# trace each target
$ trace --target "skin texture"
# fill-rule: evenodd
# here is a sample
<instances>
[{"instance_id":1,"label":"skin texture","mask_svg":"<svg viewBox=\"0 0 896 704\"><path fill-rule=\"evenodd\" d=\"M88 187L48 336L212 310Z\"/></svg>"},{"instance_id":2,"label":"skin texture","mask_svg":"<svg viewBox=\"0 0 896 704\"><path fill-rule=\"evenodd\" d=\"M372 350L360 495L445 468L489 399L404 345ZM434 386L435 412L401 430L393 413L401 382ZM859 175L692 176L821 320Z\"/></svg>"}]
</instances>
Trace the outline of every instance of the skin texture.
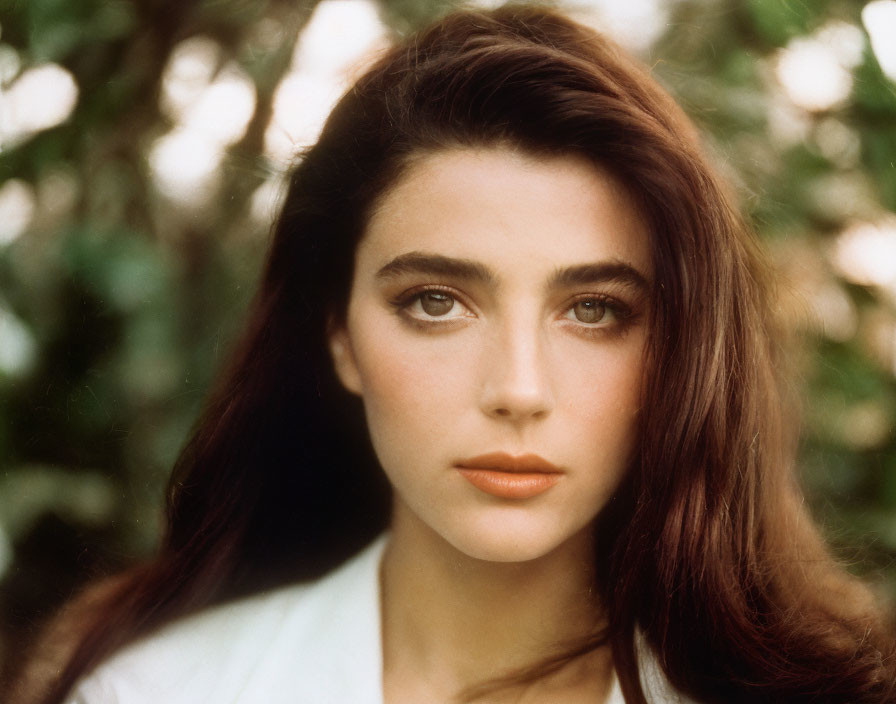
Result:
<instances>
[{"instance_id":1,"label":"skin texture","mask_svg":"<svg viewBox=\"0 0 896 704\"><path fill-rule=\"evenodd\" d=\"M374 448L395 490L390 540L382 566L383 596L384 690L386 702L449 701L463 688L534 663L564 644L593 632L602 622L602 609L593 597L592 523L625 475L633 450L643 368L651 274L647 229L631 197L614 176L572 156L545 158L497 147L443 151L418 157L397 184L382 197L356 252L355 271L345 324L331 327L330 345L337 373L346 388L362 397ZM494 496L466 480L456 466L472 457L495 452L539 456L560 470L559 479L544 492L523 499ZM532 686L495 693L487 701L596 702L609 691L613 668L606 648L600 648Z\"/></svg>"},{"instance_id":2,"label":"skin texture","mask_svg":"<svg viewBox=\"0 0 896 704\"><path fill-rule=\"evenodd\" d=\"M639 403L648 291L625 280L550 285L556 270L594 263L627 264L649 282L650 260L646 227L623 187L607 173L573 157L542 159L497 149L445 151L420 159L381 201L358 248L346 327L333 334L331 344L338 373L347 388L362 396L375 450L396 492L396 513L410 511L466 556L495 561L526 561L545 555L587 527L621 481L631 455ZM454 467L464 459L500 450L513 456L534 452L563 471L558 482L546 492L526 500L499 499L472 486ZM473 262L491 271L493 281L467 280L451 275L404 271L378 276L383 266L408 253L434 254ZM602 319L589 323L601 313L596 299L609 296L620 303L607 305ZM420 297L422 287L438 287L433 293Z\"/></svg>"}]
</instances>

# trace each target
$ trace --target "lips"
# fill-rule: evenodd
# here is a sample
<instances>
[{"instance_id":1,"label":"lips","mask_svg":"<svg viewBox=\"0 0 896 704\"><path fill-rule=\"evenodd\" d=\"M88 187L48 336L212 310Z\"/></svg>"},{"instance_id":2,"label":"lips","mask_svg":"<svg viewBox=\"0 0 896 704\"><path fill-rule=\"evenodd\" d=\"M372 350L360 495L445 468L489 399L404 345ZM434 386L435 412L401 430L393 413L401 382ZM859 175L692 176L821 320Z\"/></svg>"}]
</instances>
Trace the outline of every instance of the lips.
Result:
<instances>
[{"instance_id":1,"label":"lips","mask_svg":"<svg viewBox=\"0 0 896 704\"><path fill-rule=\"evenodd\" d=\"M475 487L484 492L500 498L515 499L524 499L536 496L548 490L558 482L562 475L561 470L546 460L537 455L529 454L514 456L504 453L489 453L460 461L456 465L457 470Z\"/></svg>"}]
</instances>

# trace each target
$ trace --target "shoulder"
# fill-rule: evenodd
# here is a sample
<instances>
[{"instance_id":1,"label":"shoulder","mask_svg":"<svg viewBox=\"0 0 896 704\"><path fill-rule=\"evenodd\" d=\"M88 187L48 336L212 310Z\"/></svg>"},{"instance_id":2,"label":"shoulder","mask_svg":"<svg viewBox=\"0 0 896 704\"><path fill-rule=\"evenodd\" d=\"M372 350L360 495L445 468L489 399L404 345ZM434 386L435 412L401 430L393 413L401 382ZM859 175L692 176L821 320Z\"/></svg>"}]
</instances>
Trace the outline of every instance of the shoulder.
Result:
<instances>
[{"instance_id":1,"label":"shoulder","mask_svg":"<svg viewBox=\"0 0 896 704\"><path fill-rule=\"evenodd\" d=\"M372 685L378 692L380 672L378 567L385 539L380 539L323 579L307 584L294 585L222 605L178 621L120 651L77 685L68 703L72 704L140 704L163 701L172 704L228 701L244 704L286 702L334 702L355 701L350 693L337 696L339 688L330 686L334 681L376 678Z\"/></svg>"},{"instance_id":2,"label":"shoulder","mask_svg":"<svg viewBox=\"0 0 896 704\"><path fill-rule=\"evenodd\" d=\"M282 637L289 621L308 617L309 605L306 597L313 587L293 586L288 588L223 605L176 622L122 650L102 665L75 689L74 702L94 704L160 701L179 701L189 693L192 697L201 692L238 689L263 657L267 645Z\"/></svg>"}]
</instances>

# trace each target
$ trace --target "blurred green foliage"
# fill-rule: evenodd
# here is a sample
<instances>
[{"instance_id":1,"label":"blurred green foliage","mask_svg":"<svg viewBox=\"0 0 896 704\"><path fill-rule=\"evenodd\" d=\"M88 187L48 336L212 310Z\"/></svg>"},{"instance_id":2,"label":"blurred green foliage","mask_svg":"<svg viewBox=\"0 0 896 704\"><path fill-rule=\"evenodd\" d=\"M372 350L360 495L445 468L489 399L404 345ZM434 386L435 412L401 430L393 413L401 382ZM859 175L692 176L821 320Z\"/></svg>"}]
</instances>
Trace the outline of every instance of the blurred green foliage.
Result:
<instances>
[{"instance_id":1,"label":"blurred green foliage","mask_svg":"<svg viewBox=\"0 0 896 704\"><path fill-rule=\"evenodd\" d=\"M35 624L87 579L131 563L150 552L158 538L164 481L199 409L204 392L238 328L255 283L270 224L257 214L258 187L275 183L281 168L263 149L277 86L288 72L298 37L318 2L278 0L0 0L0 64L4 89L30 67L54 61L72 73L80 95L68 121L6 145L0 152L0 191L13 180L33 195L33 213L24 231L0 243L0 624L7 647L31 633ZM782 0L683 0L666 4L666 31L641 54L705 132L722 171L733 179L754 222L790 283L782 295L782 309L807 342L795 365L806 389L801 467L810 499L834 544L847 552L861 546L865 560L856 569L879 573L896 586L896 292L849 279L833 260L839 236L854 222L878 222L896 210L896 88L879 67L861 22L862 3L840 0L807 3ZM213 199L186 205L158 187L150 161L152 145L176 125L160 105L164 72L175 47L193 36L209 37L218 48L217 71L231 61L252 79L258 98L244 134L226 148ZM861 44L847 98L821 110L805 110L790 103L774 70L788 44L833 26L852 27ZM393 32L404 33L454 6L450 0L380 0L380 15Z\"/></svg>"}]
</instances>

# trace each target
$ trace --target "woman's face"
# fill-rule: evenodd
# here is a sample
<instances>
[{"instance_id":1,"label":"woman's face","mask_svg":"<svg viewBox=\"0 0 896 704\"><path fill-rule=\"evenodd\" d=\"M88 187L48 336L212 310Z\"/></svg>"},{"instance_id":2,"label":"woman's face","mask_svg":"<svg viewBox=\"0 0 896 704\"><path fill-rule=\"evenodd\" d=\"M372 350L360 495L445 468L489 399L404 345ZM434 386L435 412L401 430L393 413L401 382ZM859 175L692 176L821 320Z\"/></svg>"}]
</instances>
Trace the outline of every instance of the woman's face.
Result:
<instances>
[{"instance_id":1,"label":"woman's face","mask_svg":"<svg viewBox=\"0 0 896 704\"><path fill-rule=\"evenodd\" d=\"M358 247L345 325L331 330L331 349L342 384L362 397L373 445L395 492L394 519L428 528L469 556L487 560L520 561L538 558L583 533L616 489L629 466L635 444L652 273L646 224L629 193L614 176L577 157L531 157L503 147L448 150L420 157L381 200Z\"/></svg>"}]
</instances>

